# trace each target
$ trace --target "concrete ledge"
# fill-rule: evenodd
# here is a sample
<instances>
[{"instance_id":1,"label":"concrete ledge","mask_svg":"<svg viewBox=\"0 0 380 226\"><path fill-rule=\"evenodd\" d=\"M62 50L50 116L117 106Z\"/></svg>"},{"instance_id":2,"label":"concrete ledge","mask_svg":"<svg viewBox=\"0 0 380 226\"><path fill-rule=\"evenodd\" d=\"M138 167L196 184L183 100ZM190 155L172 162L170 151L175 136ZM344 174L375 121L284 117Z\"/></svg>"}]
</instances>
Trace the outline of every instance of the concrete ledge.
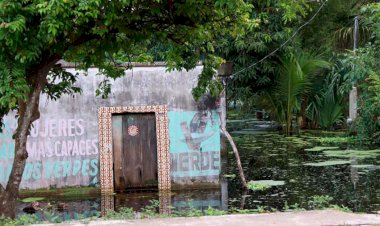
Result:
<instances>
[{"instance_id":1,"label":"concrete ledge","mask_svg":"<svg viewBox=\"0 0 380 226\"><path fill-rule=\"evenodd\" d=\"M162 61L154 61L156 62L148 63L144 63L136 62L124 63L117 66L119 67L126 67L130 66L135 67L166 67L166 63ZM65 60L61 60L57 62L57 64L61 64L62 68L77 68L79 64L78 63L63 61ZM202 62L198 62L196 66L202 66ZM94 68L96 67L92 67L90 68Z\"/></svg>"},{"instance_id":2,"label":"concrete ledge","mask_svg":"<svg viewBox=\"0 0 380 226\"><path fill-rule=\"evenodd\" d=\"M83 224L78 222L59 224L61 226L77 226L88 225L92 226L107 225L148 226L154 225L155 226L311 226L354 225L358 226L371 225L380 225L380 214L359 214L342 212L335 210L321 210L319 211L282 212L277 213L259 214L224 215L222 216L210 216L187 218L164 218L135 220L125 220L93 221L87 224ZM48 225L55 225L53 224L45 224Z\"/></svg>"}]
</instances>

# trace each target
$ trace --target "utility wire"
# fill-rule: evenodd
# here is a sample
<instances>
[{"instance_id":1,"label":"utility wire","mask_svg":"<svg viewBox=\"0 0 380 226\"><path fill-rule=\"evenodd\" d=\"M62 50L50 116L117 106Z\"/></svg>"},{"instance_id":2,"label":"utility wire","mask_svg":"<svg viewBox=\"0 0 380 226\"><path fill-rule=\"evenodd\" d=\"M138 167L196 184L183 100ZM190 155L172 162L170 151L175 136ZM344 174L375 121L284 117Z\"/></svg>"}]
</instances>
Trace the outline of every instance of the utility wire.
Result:
<instances>
[{"instance_id":1,"label":"utility wire","mask_svg":"<svg viewBox=\"0 0 380 226\"><path fill-rule=\"evenodd\" d=\"M230 77L232 77L248 69L253 67L258 64L262 62L274 54L291 41L303 27L307 26L308 24L312 22L324 6L328 1L329 0L325 0L321 5L312 17L295 31L290 38L289 38L282 44L276 49L258 61L245 68L244 68L237 72L233 73Z\"/></svg>"}]
</instances>

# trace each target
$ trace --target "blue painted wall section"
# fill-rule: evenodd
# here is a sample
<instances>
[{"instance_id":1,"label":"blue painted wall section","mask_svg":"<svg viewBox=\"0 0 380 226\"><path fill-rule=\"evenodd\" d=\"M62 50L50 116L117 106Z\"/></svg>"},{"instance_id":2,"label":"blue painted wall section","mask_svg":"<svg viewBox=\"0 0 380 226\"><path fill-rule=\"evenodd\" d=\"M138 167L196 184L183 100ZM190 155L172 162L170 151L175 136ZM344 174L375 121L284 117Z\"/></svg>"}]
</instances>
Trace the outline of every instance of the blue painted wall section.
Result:
<instances>
[{"instance_id":1,"label":"blue painted wall section","mask_svg":"<svg viewBox=\"0 0 380 226\"><path fill-rule=\"evenodd\" d=\"M205 177L208 178L218 179L220 171L220 120L218 112L214 110L208 110L206 111L177 112L173 111L168 113L169 117L169 132L170 144L171 166L171 176L175 183L176 179L183 178Z\"/></svg>"},{"instance_id":2,"label":"blue painted wall section","mask_svg":"<svg viewBox=\"0 0 380 226\"><path fill-rule=\"evenodd\" d=\"M91 140L86 131L91 130L85 125L88 125L87 120L81 119L49 119L36 121L32 129L27 143L28 159L23 173L21 187L24 188L32 188L47 187L51 186L60 187L75 185L92 185L96 186L99 182L98 177L99 172L98 145L97 137ZM16 120L10 116L4 119L4 126L3 131L0 135L0 184L5 186L8 180L13 164L15 144L12 135L16 127Z\"/></svg>"}]
</instances>

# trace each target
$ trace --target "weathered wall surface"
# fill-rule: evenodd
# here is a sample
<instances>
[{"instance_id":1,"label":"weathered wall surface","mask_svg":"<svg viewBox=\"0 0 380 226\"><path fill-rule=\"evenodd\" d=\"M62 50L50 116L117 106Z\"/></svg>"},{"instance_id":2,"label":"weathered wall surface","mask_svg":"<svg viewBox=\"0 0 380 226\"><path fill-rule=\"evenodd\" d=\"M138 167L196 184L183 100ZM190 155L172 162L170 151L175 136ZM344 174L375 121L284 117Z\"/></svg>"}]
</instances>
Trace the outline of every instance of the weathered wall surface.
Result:
<instances>
[{"instance_id":1,"label":"weathered wall surface","mask_svg":"<svg viewBox=\"0 0 380 226\"><path fill-rule=\"evenodd\" d=\"M97 109L102 106L126 106L167 105L169 109L169 125L170 149L172 160L172 181L179 183L188 183L201 179L205 181L218 182L220 164L219 113L215 100L207 100L200 104L194 102L190 91L195 85L202 67L198 67L191 71L172 72L168 73L165 67L136 67L131 71L127 71L126 76L113 82L112 95L107 100L95 96L95 90L103 78L97 75L98 70L94 68L89 70L88 76L80 76L79 85L83 89L83 93L73 96L65 96L55 102L42 97L40 103L41 118L35 122L27 146L29 156L23 177L22 188L31 188L78 186L97 186L99 182L99 158ZM16 125L15 117L11 114L5 118L5 130L0 135L0 183L5 184L11 169L14 152L14 143L11 137ZM74 69L68 69L68 71L75 73Z\"/></svg>"}]
</instances>

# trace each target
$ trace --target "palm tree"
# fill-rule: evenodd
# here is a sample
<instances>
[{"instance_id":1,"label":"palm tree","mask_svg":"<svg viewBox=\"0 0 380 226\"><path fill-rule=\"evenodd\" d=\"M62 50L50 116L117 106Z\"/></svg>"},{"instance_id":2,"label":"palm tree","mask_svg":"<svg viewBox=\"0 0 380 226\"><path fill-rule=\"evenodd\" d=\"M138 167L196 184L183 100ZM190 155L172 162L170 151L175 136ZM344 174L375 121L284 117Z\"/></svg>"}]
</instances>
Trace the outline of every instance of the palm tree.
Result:
<instances>
[{"instance_id":1,"label":"palm tree","mask_svg":"<svg viewBox=\"0 0 380 226\"><path fill-rule=\"evenodd\" d=\"M290 136L292 129L292 118L294 113L298 113L303 102L307 101L312 85L312 77L316 76L317 69L329 67L329 63L323 60L318 56L304 52L301 50L295 53L291 53L280 59L279 72L273 90L265 91L260 95L260 101L258 104L272 113L280 123L285 124L285 132L286 136Z\"/></svg>"}]
</instances>

